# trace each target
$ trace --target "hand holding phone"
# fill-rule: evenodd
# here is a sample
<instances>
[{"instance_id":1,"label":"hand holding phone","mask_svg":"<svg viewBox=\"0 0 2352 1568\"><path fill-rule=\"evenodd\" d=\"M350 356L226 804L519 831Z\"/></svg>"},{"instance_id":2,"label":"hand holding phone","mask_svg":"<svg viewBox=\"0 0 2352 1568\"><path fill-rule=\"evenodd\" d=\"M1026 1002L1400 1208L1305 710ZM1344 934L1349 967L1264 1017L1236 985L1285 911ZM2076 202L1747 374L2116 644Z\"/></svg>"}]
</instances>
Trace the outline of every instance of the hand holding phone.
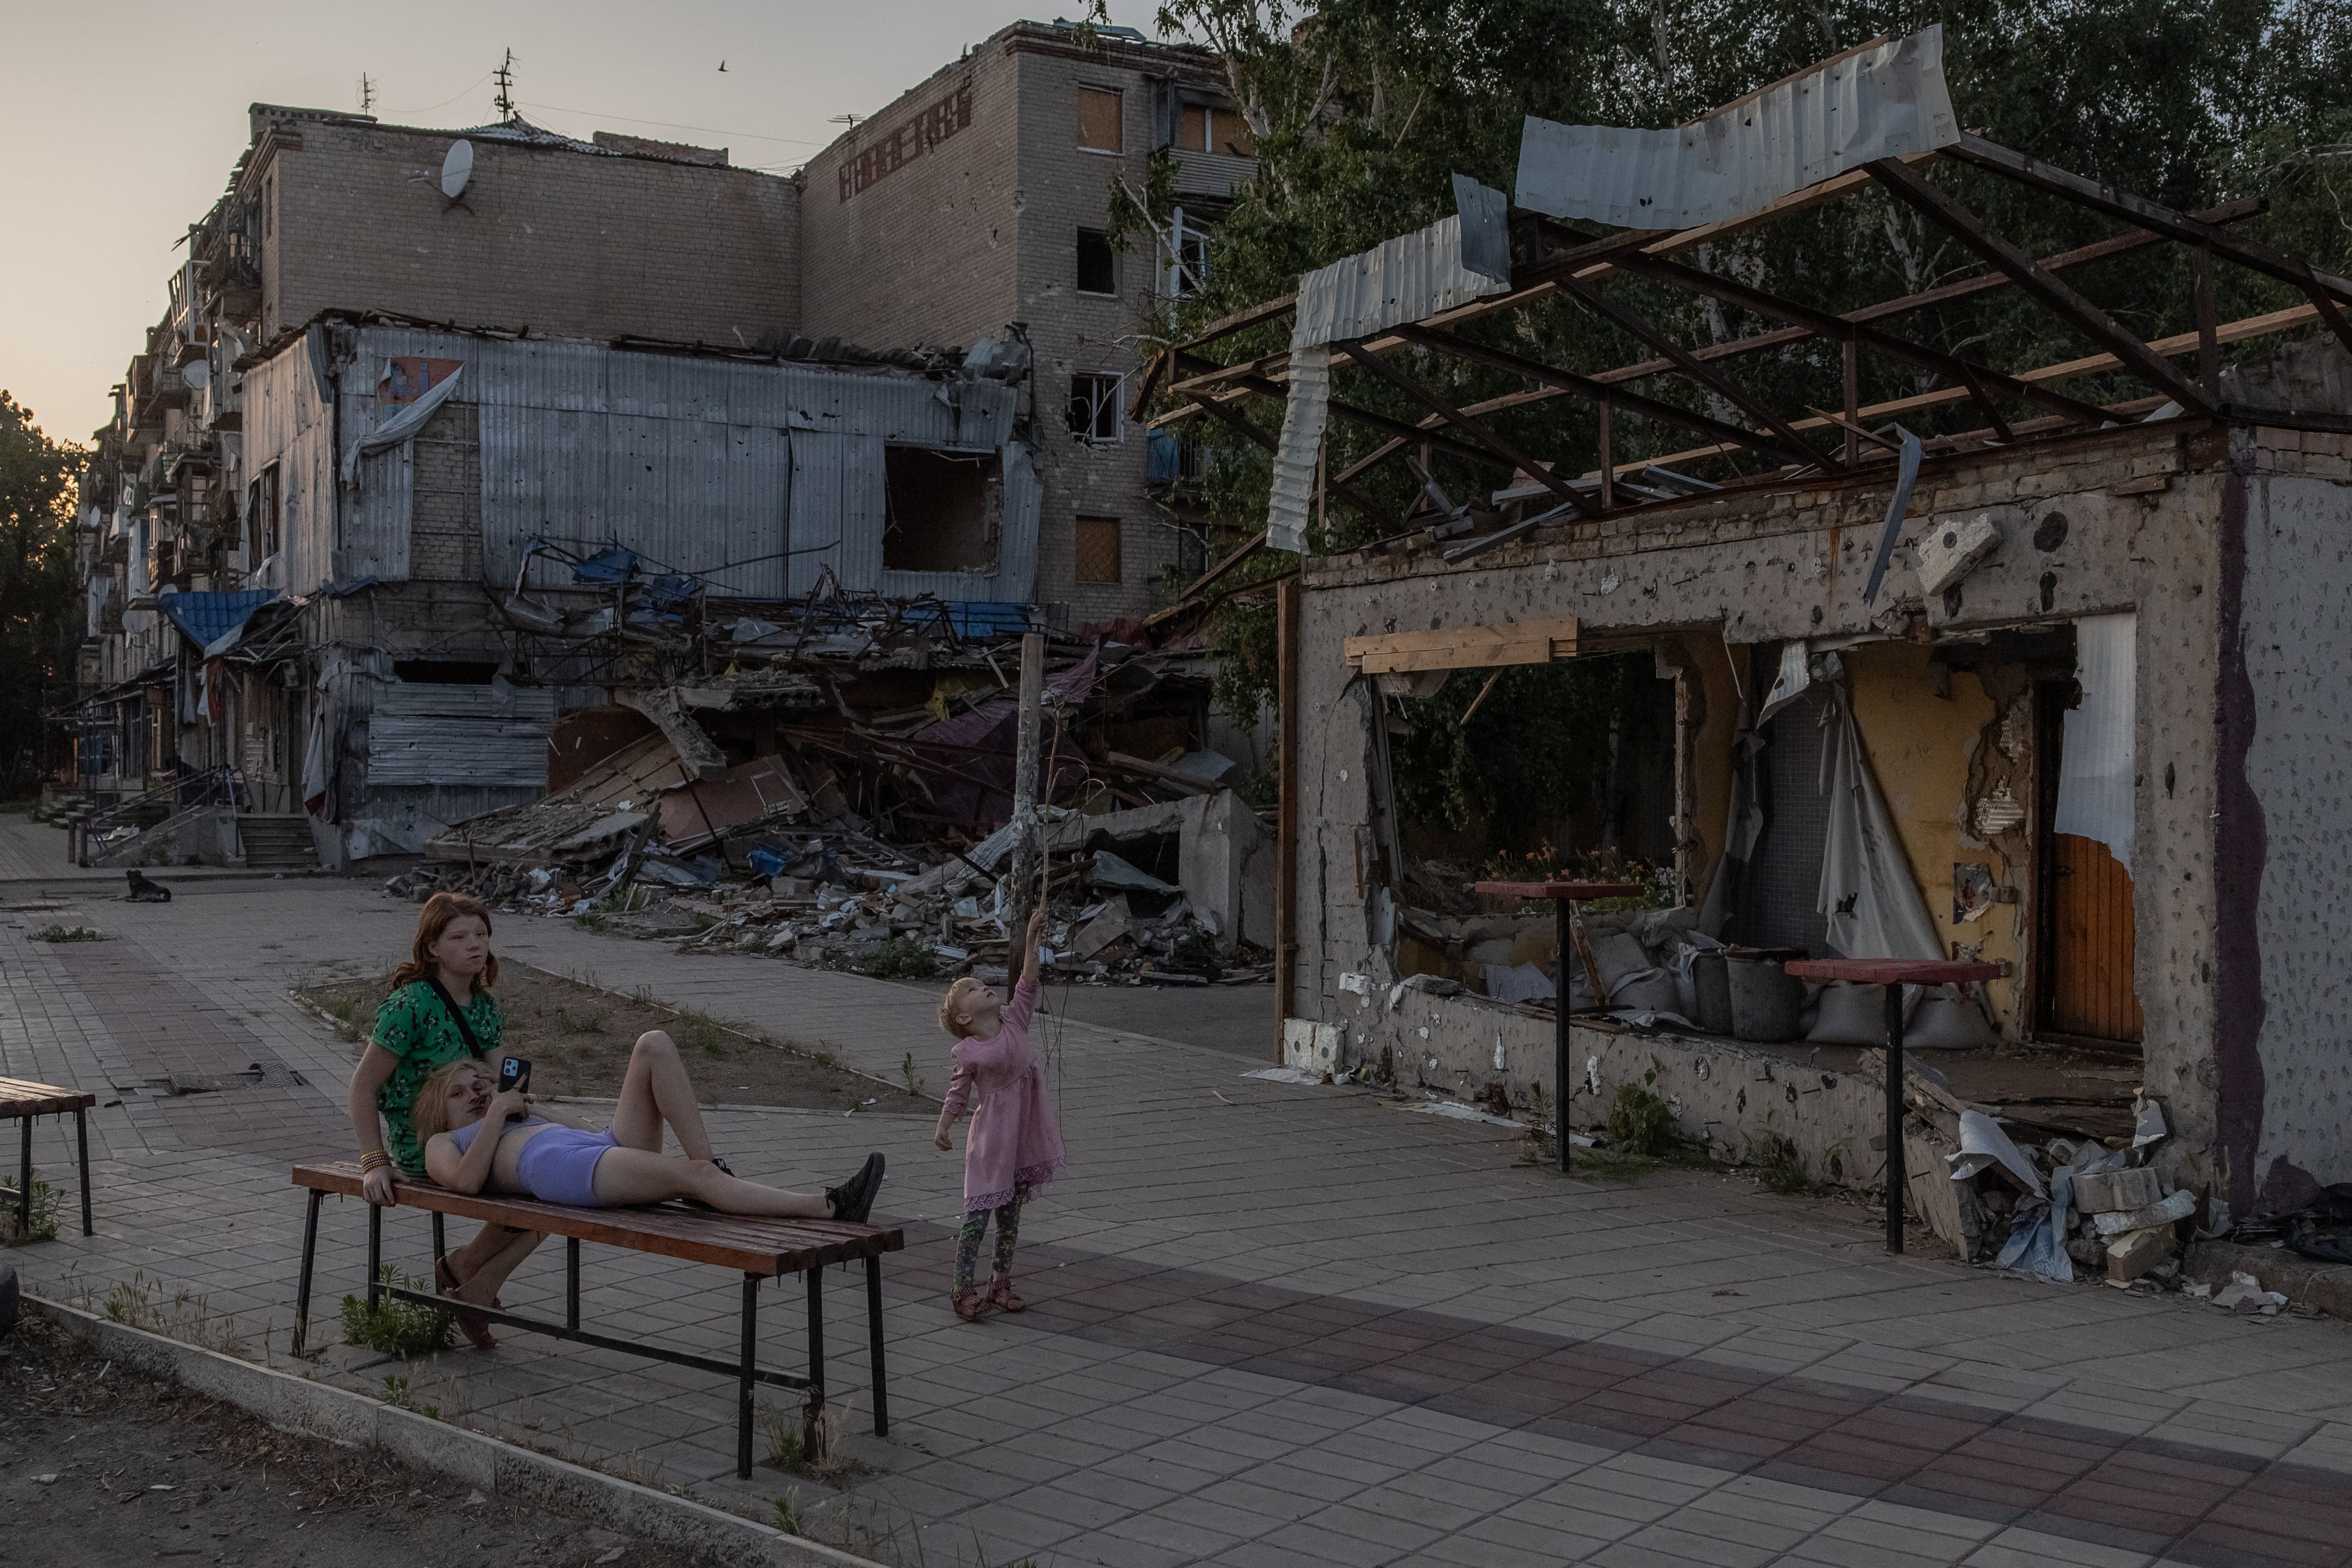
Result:
<instances>
[{"instance_id":1,"label":"hand holding phone","mask_svg":"<svg viewBox=\"0 0 2352 1568\"><path fill-rule=\"evenodd\" d=\"M498 1089L500 1093L514 1092L527 1092L531 1077L531 1064L528 1059L509 1056L502 1059L498 1080ZM520 1119L510 1115L510 1119Z\"/></svg>"}]
</instances>

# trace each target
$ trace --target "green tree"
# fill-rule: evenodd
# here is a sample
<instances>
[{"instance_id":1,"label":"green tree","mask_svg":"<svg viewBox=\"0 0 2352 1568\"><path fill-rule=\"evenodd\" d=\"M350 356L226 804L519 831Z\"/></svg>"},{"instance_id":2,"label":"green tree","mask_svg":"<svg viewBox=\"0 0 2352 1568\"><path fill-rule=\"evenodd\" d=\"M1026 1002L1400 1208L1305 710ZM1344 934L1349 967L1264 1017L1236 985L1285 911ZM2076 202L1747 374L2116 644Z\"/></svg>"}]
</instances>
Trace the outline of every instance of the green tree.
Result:
<instances>
[{"instance_id":1,"label":"green tree","mask_svg":"<svg viewBox=\"0 0 2352 1568\"><path fill-rule=\"evenodd\" d=\"M51 440L34 423L34 415L0 390L0 797L15 798L36 787L51 756L42 714L74 695L74 665L81 607L75 574L73 489L84 455L79 447Z\"/></svg>"}]
</instances>

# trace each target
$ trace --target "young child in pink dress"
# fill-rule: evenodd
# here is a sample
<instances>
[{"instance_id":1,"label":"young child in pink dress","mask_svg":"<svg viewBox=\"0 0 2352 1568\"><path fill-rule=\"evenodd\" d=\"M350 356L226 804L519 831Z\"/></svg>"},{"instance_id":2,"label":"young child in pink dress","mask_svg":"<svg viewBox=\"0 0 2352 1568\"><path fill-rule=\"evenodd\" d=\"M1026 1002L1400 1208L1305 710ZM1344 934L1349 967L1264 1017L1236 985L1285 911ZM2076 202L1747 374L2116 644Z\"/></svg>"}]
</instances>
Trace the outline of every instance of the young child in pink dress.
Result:
<instances>
[{"instance_id":1,"label":"young child in pink dress","mask_svg":"<svg viewBox=\"0 0 2352 1568\"><path fill-rule=\"evenodd\" d=\"M957 980L940 1006L940 1026L957 1038L952 1076L934 1139L939 1150L951 1150L950 1129L977 1100L966 1145L963 1224L960 1234L951 1302L960 1320L972 1321L992 1308L1016 1313L1025 1306L1013 1289L1010 1270L1017 1238L1020 1207L1066 1163L1057 1121L1029 1035L1039 986L1039 940L1046 916L1041 908L1031 919L1024 938L1025 962L1009 1003L970 975ZM973 1289L978 1251L992 1211L998 1229L993 1273L984 1296Z\"/></svg>"}]
</instances>

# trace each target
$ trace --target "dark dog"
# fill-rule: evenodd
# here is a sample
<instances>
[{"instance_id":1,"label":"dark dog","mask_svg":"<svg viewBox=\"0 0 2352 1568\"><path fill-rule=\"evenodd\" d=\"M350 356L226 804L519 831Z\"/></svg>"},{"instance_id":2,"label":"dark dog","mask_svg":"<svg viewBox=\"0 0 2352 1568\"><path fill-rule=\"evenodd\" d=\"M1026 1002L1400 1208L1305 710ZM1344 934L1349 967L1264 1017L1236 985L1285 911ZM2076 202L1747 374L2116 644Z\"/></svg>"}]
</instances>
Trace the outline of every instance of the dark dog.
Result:
<instances>
[{"instance_id":1,"label":"dark dog","mask_svg":"<svg viewBox=\"0 0 2352 1568\"><path fill-rule=\"evenodd\" d=\"M138 868L130 868L126 873L129 888L127 901L170 902L173 897L171 889L144 877Z\"/></svg>"}]
</instances>

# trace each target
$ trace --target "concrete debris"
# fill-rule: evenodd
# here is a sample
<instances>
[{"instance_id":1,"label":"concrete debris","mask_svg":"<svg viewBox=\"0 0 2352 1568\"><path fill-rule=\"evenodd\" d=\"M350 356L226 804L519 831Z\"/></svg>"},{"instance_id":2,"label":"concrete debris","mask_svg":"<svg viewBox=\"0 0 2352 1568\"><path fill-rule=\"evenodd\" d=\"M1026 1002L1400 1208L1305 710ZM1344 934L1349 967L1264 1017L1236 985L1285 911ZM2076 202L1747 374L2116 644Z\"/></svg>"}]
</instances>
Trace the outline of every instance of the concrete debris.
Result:
<instances>
[{"instance_id":1,"label":"concrete debris","mask_svg":"<svg viewBox=\"0 0 2352 1568\"><path fill-rule=\"evenodd\" d=\"M794 639L775 663L738 661L659 685L619 690L615 706L565 716L550 739L551 792L540 801L482 814L442 829L424 845L425 864L386 883L394 896L421 900L439 888L462 889L506 909L589 921L615 933L899 977L999 971L1006 965L1018 708L1002 672L1019 665L1026 619L993 621L841 597L811 604L790 626L753 621L753 640ZM1257 810L1225 783L1244 770L1213 746L1204 655L1119 643L1116 627L1047 638L1039 813L1056 973L1089 982L1195 986L1265 979L1273 937L1273 837Z\"/></svg>"},{"instance_id":2,"label":"concrete debris","mask_svg":"<svg viewBox=\"0 0 2352 1568\"><path fill-rule=\"evenodd\" d=\"M2231 1283L2212 1291L2210 1301L2214 1307L2248 1315L2274 1315L2288 1304L2288 1298L2282 1293L2265 1290L2259 1280L2252 1275L2238 1272L2232 1274Z\"/></svg>"},{"instance_id":3,"label":"concrete debris","mask_svg":"<svg viewBox=\"0 0 2352 1568\"><path fill-rule=\"evenodd\" d=\"M2101 1237L2112 1237L2158 1226L2168 1226L2193 1215L2196 1206L2196 1194L2185 1190L2174 1192L2157 1203L2134 1210L2095 1214L2093 1217L2095 1229Z\"/></svg>"}]
</instances>

